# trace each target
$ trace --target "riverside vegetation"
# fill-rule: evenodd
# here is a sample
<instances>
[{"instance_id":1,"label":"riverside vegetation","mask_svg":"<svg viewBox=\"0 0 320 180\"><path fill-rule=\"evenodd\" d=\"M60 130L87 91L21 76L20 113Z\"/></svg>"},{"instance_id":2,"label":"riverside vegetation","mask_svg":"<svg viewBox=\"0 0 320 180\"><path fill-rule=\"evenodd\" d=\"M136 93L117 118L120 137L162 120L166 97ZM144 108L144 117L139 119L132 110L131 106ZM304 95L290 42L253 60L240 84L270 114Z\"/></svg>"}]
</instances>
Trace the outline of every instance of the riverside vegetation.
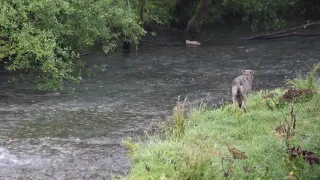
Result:
<instances>
[{"instance_id":1,"label":"riverside vegetation","mask_svg":"<svg viewBox=\"0 0 320 180\"><path fill-rule=\"evenodd\" d=\"M61 0L61 1L15 0L11 1L0 1L1 10L0 13L0 68L3 61L5 70L19 72L20 75L19 79L34 82L39 90L56 90L61 89L66 81L78 83L82 80L82 70L84 66L84 62L79 58L79 52L95 45L101 45L105 52L115 48L118 41L130 41L136 44L145 31L141 26L137 15L131 4L124 1L100 0L96 1L94 0L86 1L82 0L76 1Z\"/></svg>"},{"instance_id":2,"label":"riverside vegetation","mask_svg":"<svg viewBox=\"0 0 320 180\"><path fill-rule=\"evenodd\" d=\"M269 91L263 90L249 94L248 103L248 112L244 113L239 110L234 112L231 104L227 103L223 107L213 109L202 104L187 111L186 101L178 102L172 115L161 129L163 133L156 133L152 135L147 135L146 140L133 141L129 139L123 141L123 145L128 148L132 163L132 169L125 179L216 179L315 179L320 177L320 161L318 157L320 153L320 115L319 96L320 85L316 77L320 65L319 61L305 78L301 76L287 81L285 88L280 88Z\"/></svg>"},{"instance_id":3,"label":"riverside vegetation","mask_svg":"<svg viewBox=\"0 0 320 180\"><path fill-rule=\"evenodd\" d=\"M38 90L61 90L67 82L80 83L83 77L84 63L79 57L79 53L95 45L101 46L106 53L116 48L118 44L122 42L138 44L143 36L147 34L146 30L151 31L151 35L156 34L155 30L170 27L177 28L186 32L192 32L192 37L200 32L201 26L214 28L217 24L248 23L254 31L269 31L284 28L288 21L300 19L317 21L320 13L317 0L288 0L272 1L244 0L240 1L228 0L219 1L205 0L196 1L190 0L164 0L160 1L154 0L121 0L117 1L111 0L80 0L76 1L64 0L47 1L29 0L11 0L7 1L0 1L0 68L10 72L17 72L11 82L24 81L31 81L36 85ZM88 68L85 72L89 75L91 71Z\"/></svg>"}]
</instances>

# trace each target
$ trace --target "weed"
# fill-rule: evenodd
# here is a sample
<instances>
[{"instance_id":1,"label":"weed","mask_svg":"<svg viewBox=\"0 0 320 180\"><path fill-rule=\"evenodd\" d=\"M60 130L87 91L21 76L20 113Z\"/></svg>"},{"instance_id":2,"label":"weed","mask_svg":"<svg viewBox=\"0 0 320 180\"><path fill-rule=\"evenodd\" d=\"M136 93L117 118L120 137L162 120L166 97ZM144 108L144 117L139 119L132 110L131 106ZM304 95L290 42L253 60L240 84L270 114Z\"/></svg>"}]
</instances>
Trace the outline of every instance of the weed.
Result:
<instances>
[{"instance_id":1,"label":"weed","mask_svg":"<svg viewBox=\"0 0 320 180\"><path fill-rule=\"evenodd\" d=\"M178 97L178 101L176 105L173 110L173 115L168 119L169 121L168 125L166 128L166 134L168 134L168 137L175 138L179 138L183 136L185 131L185 125L187 118L188 109L187 104L187 96L181 103L180 98L181 97Z\"/></svg>"},{"instance_id":2,"label":"weed","mask_svg":"<svg viewBox=\"0 0 320 180\"><path fill-rule=\"evenodd\" d=\"M127 140L123 140L121 144L122 144L122 146L126 147L130 153L134 153L138 151L140 149L140 145L138 143L134 143L131 139L125 139Z\"/></svg>"}]
</instances>

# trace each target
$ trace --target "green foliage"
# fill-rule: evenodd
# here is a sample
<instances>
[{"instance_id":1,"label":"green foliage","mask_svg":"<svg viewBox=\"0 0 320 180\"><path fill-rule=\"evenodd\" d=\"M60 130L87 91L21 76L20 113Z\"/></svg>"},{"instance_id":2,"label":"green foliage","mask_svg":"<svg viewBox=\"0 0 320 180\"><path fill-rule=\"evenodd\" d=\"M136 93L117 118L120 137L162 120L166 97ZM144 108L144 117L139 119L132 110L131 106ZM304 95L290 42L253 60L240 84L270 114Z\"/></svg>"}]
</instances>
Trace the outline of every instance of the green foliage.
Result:
<instances>
[{"instance_id":1,"label":"green foliage","mask_svg":"<svg viewBox=\"0 0 320 180\"><path fill-rule=\"evenodd\" d=\"M307 75L304 79L300 73L298 76L299 77L289 80L287 80L286 85L292 86L299 89L310 89L315 90L315 89L317 85L317 71L319 70L320 66L320 62L319 62L315 64L314 65L312 69Z\"/></svg>"},{"instance_id":2,"label":"green foliage","mask_svg":"<svg viewBox=\"0 0 320 180\"><path fill-rule=\"evenodd\" d=\"M282 28L286 26L286 20L287 20L303 12L308 4L301 0L288 0L270 1L248 0L241 0L237 1L233 0L213 0L206 18L201 22L211 24L218 22L224 22L230 20L241 18L242 21L251 23L253 31L266 30L273 30ZM146 2L144 9L144 21L150 24L154 23L160 25L169 23L174 17L173 10L177 1L164 0L166 1L146 0L142 0L133 2L139 13L141 6L141 2ZM186 0L182 3L183 5L181 13L185 20L190 19L194 16L199 3L199 1Z\"/></svg>"},{"instance_id":3,"label":"green foliage","mask_svg":"<svg viewBox=\"0 0 320 180\"><path fill-rule=\"evenodd\" d=\"M166 131L167 134L171 134L170 137L175 138L179 138L184 135L185 129L185 123L187 119L186 113L187 99L186 97L184 100L185 101L180 102L180 98L179 96L177 104L174 108L173 111L173 115L169 118L170 120L169 124L170 123L172 123L172 126L169 126L169 127Z\"/></svg>"},{"instance_id":4,"label":"green foliage","mask_svg":"<svg viewBox=\"0 0 320 180\"><path fill-rule=\"evenodd\" d=\"M151 23L151 21L161 25L165 25L169 23L172 18L171 9L174 7L175 1L171 0L165 0L161 1L153 0L148 0L146 6L145 20L147 23Z\"/></svg>"},{"instance_id":5,"label":"green foliage","mask_svg":"<svg viewBox=\"0 0 320 180\"><path fill-rule=\"evenodd\" d=\"M140 15L141 8L143 8L143 22L154 26L159 25L167 25L173 17L172 10L174 8L175 2L174 0L161 0L163 1L155 0L133 0L131 1L134 7L135 7L136 13Z\"/></svg>"},{"instance_id":6,"label":"green foliage","mask_svg":"<svg viewBox=\"0 0 320 180\"><path fill-rule=\"evenodd\" d=\"M170 133L166 133L166 138L156 134L144 142L139 142L142 144L139 149L131 152L130 157L132 158L133 166L130 173L126 179L196 179L224 179L227 173L229 179L281 179L293 173L297 178L308 179L320 176L320 165L315 165L311 166L300 158L289 160L287 152L285 135L278 133L274 128L290 119L290 115L291 105L287 103L280 107L274 105L270 110L268 103L264 97L266 92L261 91L249 95L248 108L248 113L243 113L240 111L234 112L231 104L226 104L225 106L218 109L211 110L205 107L198 107L193 109L189 118L184 121L184 133L178 137L174 134ZM297 121L294 135L290 141L293 146L301 145L305 149L315 152L316 155L320 155L319 147L320 139L319 128L320 106L317 105L320 100L320 95L316 94L310 100L294 104L294 107ZM245 153L248 159L234 159L228 149L230 145ZM274 94L274 99L278 99L285 92L281 89L277 89L269 93ZM318 91L320 87L318 83L315 87ZM276 105L278 101L273 101Z\"/></svg>"},{"instance_id":7,"label":"green foliage","mask_svg":"<svg viewBox=\"0 0 320 180\"><path fill-rule=\"evenodd\" d=\"M253 30L262 30L260 29L270 30L279 29L285 26L286 24L285 18L293 15L294 10L299 10L297 6L303 2L300 0L287 0L271 1L249 0L240 0L236 1L232 0L223 0L223 2L219 1L213 1L213 4L210 9L210 15L206 20L210 22L222 21L225 19L236 19L240 17L245 22L251 22Z\"/></svg>"},{"instance_id":8,"label":"green foliage","mask_svg":"<svg viewBox=\"0 0 320 180\"><path fill-rule=\"evenodd\" d=\"M128 140L130 139L126 140L123 140L121 144L128 149L130 153L132 153L138 151L140 149L140 145L137 143L132 142L132 140Z\"/></svg>"},{"instance_id":9,"label":"green foliage","mask_svg":"<svg viewBox=\"0 0 320 180\"><path fill-rule=\"evenodd\" d=\"M106 52L114 48L117 40L131 41L137 43L139 39L145 32L141 27L138 19L132 7L123 1L101 0L92 0L86 1L82 0L76 1L62 0L58 1L18 0L0 1L0 59L7 58L9 62L6 69L10 71L18 71L22 73L24 77L37 83L39 89L55 90L60 87L66 81L79 82L81 79L81 69L83 64L79 59L78 51L98 43L103 45Z\"/></svg>"}]
</instances>

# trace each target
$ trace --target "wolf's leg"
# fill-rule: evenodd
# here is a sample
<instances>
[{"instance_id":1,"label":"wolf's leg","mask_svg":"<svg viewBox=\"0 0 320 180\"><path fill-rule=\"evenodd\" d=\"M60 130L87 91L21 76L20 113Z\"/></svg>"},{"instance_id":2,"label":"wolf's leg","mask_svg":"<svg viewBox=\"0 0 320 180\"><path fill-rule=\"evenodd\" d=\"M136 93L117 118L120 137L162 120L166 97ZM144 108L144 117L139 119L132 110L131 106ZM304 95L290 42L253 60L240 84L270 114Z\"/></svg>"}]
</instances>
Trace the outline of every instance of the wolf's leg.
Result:
<instances>
[{"instance_id":1,"label":"wolf's leg","mask_svg":"<svg viewBox=\"0 0 320 180\"><path fill-rule=\"evenodd\" d=\"M246 94L242 94L242 107L241 107L246 114L247 111L246 110L247 96Z\"/></svg>"},{"instance_id":2,"label":"wolf's leg","mask_svg":"<svg viewBox=\"0 0 320 180\"><path fill-rule=\"evenodd\" d=\"M236 110L236 105L237 99L236 101L237 93L237 87L236 86L232 86L232 98L234 110Z\"/></svg>"},{"instance_id":3,"label":"wolf's leg","mask_svg":"<svg viewBox=\"0 0 320 180\"><path fill-rule=\"evenodd\" d=\"M236 111L236 105L237 101L236 100L236 96L233 95L232 98L234 111Z\"/></svg>"},{"instance_id":4,"label":"wolf's leg","mask_svg":"<svg viewBox=\"0 0 320 180\"><path fill-rule=\"evenodd\" d=\"M242 96L240 95L239 94L236 98L236 99L238 103L239 108L242 108Z\"/></svg>"}]
</instances>

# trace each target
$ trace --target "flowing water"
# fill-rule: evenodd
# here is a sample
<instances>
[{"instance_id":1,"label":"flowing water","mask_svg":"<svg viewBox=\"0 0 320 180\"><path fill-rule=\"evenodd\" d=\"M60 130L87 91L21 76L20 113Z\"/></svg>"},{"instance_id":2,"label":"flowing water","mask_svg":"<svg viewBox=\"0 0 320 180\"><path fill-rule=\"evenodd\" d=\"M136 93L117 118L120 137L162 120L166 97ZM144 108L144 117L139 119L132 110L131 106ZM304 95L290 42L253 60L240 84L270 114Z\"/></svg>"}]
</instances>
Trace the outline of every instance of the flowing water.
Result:
<instances>
[{"instance_id":1,"label":"flowing water","mask_svg":"<svg viewBox=\"0 0 320 180\"><path fill-rule=\"evenodd\" d=\"M137 53L133 49L129 54L119 51L106 55L99 51L95 51L83 58L94 71L94 76L90 78L85 78L80 85L74 85L74 93L57 93L39 94L33 91L32 87L24 84L16 85L6 83L10 76L1 70L0 86L0 179L108 179L113 174L124 174L130 169L130 162L125 153L125 149L120 145L122 139L136 135L153 128L155 123L163 120L173 107L179 95L188 97L190 101L196 103L204 98L212 104L220 103L224 99L230 100L231 82L245 68L251 68L256 70L255 81L255 89L264 88L271 88L282 86L285 79L293 77L298 69L305 73L320 57L320 39L303 39L289 38L269 41L244 41L218 40L196 47L176 45L172 46L161 46L154 44L144 44Z\"/></svg>"}]
</instances>

